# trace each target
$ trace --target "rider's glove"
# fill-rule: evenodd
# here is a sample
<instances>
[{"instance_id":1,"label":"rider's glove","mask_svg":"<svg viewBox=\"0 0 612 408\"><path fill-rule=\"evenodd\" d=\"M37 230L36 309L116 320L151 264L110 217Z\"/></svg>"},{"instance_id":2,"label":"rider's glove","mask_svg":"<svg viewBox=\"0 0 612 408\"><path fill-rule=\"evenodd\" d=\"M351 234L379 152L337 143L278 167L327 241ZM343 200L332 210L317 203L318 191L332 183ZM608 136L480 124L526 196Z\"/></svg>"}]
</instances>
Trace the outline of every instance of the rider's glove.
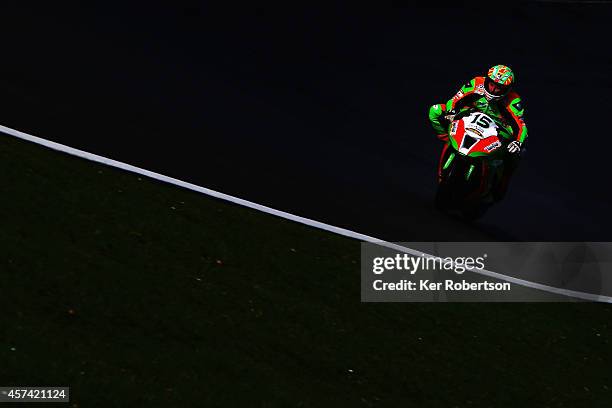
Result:
<instances>
[{"instance_id":1,"label":"rider's glove","mask_svg":"<svg viewBox=\"0 0 612 408\"><path fill-rule=\"evenodd\" d=\"M512 154L516 154L520 153L521 149L521 144L520 142L515 140L516 141L513 141L507 146L508 152Z\"/></svg>"},{"instance_id":2,"label":"rider's glove","mask_svg":"<svg viewBox=\"0 0 612 408\"><path fill-rule=\"evenodd\" d=\"M448 111L444 117L448 122L453 122L454 118L456 114L457 113L455 109L451 109L453 110Z\"/></svg>"}]
</instances>

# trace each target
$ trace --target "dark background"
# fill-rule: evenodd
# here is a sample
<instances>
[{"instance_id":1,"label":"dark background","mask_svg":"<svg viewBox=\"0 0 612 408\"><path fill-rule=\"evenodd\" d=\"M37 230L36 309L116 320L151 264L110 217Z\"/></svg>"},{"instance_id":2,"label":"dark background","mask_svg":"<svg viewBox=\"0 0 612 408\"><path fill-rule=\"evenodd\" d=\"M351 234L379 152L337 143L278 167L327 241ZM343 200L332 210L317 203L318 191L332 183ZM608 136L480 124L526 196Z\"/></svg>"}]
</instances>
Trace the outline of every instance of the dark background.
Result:
<instances>
[{"instance_id":1,"label":"dark background","mask_svg":"<svg viewBox=\"0 0 612 408\"><path fill-rule=\"evenodd\" d=\"M145 5L35 6L10 2L3 5L0 32L0 123L19 130L320 221L395 241L485 239L516 240L611 240L608 139L612 59L607 29L612 7L606 4L524 3L496 8L484 5L449 8L255 8L218 9L197 1L179 5L150 2ZM505 200L474 225L437 213L432 206L437 158L441 147L429 126L426 112L431 104L446 101L467 80L499 62L511 66L517 74L517 90L524 98L530 138L527 152Z\"/></svg>"}]
</instances>

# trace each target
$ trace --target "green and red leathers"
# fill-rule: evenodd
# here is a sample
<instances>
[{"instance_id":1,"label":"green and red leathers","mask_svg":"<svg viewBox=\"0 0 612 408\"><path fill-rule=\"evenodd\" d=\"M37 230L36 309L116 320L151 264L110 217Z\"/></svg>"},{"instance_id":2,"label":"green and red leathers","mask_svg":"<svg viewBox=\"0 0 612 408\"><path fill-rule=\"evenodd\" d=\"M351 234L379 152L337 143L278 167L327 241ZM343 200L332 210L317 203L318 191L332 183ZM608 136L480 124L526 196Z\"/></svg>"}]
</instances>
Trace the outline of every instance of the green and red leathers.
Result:
<instances>
[{"instance_id":1,"label":"green and red leathers","mask_svg":"<svg viewBox=\"0 0 612 408\"><path fill-rule=\"evenodd\" d=\"M522 144L526 140L527 134L527 128L523 117L524 111L520 97L516 92L511 91L502 98L489 101L484 94L484 89L485 77L476 77L467 83L445 104L437 104L432 106L429 111L429 118L436 133L440 139L446 141L448 138L448 122L444 117L452 111L455 113L465 108L474 108L496 119L499 125L503 126L507 132L501 132L502 136L507 137L506 133L513 136L508 142L515 140Z\"/></svg>"},{"instance_id":2,"label":"green and red leathers","mask_svg":"<svg viewBox=\"0 0 612 408\"><path fill-rule=\"evenodd\" d=\"M445 116L455 114L466 108L474 108L493 118L501 128L499 134L501 138L506 140L506 144L516 141L521 145L525 142L527 135L527 128L523 117L524 111L520 97L516 92L512 91L500 98L489 101L485 96L484 88L485 84L485 77L476 77L467 83L445 104L437 104L430 107L429 118L439 139L448 142L448 131L449 123ZM503 174L493 191L495 199L499 200L504 196L511 176L518 164L518 155L512 155L508 154ZM441 159L449 145L445 144L441 157ZM441 176L441 162L438 171L438 180Z\"/></svg>"}]
</instances>

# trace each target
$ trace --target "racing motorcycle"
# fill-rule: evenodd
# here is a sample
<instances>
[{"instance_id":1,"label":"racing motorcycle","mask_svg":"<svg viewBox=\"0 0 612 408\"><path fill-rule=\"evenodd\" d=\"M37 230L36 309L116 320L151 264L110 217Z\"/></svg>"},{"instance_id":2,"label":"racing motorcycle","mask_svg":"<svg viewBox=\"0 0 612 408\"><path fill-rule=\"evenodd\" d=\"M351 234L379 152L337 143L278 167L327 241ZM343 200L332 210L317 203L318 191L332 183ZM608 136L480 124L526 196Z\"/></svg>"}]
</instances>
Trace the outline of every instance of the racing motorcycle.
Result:
<instances>
[{"instance_id":1,"label":"racing motorcycle","mask_svg":"<svg viewBox=\"0 0 612 408\"><path fill-rule=\"evenodd\" d=\"M505 152L503 140L507 140L510 136L509 129L498 123L491 117L474 109L458 113L449 126L449 139L442 154L438 171L438 187L435 199L436 207L445 211L458 213L466 219L473 220L481 217L495 200L493 196L493 188L500 182L504 163L503 156Z\"/></svg>"}]
</instances>

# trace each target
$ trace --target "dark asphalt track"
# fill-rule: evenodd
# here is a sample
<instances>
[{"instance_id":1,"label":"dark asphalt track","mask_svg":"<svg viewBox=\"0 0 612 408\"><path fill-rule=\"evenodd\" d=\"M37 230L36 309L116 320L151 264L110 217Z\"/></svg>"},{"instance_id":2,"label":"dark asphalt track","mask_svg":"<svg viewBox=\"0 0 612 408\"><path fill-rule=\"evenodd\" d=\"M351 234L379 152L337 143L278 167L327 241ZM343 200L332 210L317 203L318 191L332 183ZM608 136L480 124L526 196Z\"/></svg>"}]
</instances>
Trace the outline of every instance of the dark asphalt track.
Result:
<instances>
[{"instance_id":1,"label":"dark asphalt track","mask_svg":"<svg viewBox=\"0 0 612 408\"><path fill-rule=\"evenodd\" d=\"M612 63L608 27L612 6L603 4L565 5L554 3L525 3L512 8L468 7L449 9L424 8L380 9L252 9L216 10L191 1L187 6L91 6L85 9L53 5L42 9L24 5L4 6L0 35L2 58L0 69L0 123L27 132L283 210L386 239L399 241L458 240L565 240L612 241L609 132L612 91ZM436 212L432 207L435 165L440 147L427 122L428 106L451 97L462 83L497 63L508 64L516 70L519 90L525 101L530 138L528 151L509 192L509 197L478 223L469 225Z\"/></svg>"}]
</instances>

